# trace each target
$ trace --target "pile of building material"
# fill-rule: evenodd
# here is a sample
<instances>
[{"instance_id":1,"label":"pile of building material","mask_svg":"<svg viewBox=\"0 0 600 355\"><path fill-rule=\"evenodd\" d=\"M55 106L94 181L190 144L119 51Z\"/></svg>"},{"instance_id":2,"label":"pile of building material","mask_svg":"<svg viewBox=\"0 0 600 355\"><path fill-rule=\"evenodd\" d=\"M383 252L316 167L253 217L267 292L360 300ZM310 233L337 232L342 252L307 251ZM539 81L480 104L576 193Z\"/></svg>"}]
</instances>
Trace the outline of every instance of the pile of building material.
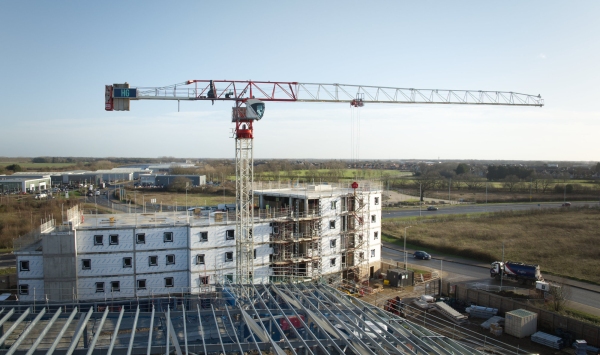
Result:
<instances>
[{"instance_id":1,"label":"pile of building material","mask_svg":"<svg viewBox=\"0 0 600 355\"><path fill-rule=\"evenodd\" d=\"M561 349L564 345L562 339L559 337L555 336L539 331L538 331L531 336L531 340L534 342L550 347L556 349Z\"/></svg>"},{"instance_id":2,"label":"pile of building material","mask_svg":"<svg viewBox=\"0 0 600 355\"><path fill-rule=\"evenodd\" d=\"M436 302L436 308L440 313L448 318L458 324L465 322L467 319L467 317L461 314L445 303L440 301L441 302Z\"/></svg>"},{"instance_id":3,"label":"pile of building material","mask_svg":"<svg viewBox=\"0 0 600 355\"><path fill-rule=\"evenodd\" d=\"M533 334L537 331L537 313L528 311L523 309L518 309L505 313L505 333L519 338L523 338L529 336Z\"/></svg>"},{"instance_id":4,"label":"pile of building material","mask_svg":"<svg viewBox=\"0 0 600 355\"><path fill-rule=\"evenodd\" d=\"M434 303L435 299L431 296L425 295L421 295L420 299L415 299L412 303L421 309L426 309L435 308L435 304Z\"/></svg>"},{"instance_id":5,"label":"pile of building material","mask_svg":"<svg viewBox=\"0 0 600 355\"><path fill-rule=\"evenodd\" d=\"M469 307L464 310L469 314L471 318L478 318L487 319L496 315L497 315L498 310L499 309L473 305Z\"/></svg>"},{"instance_id":6,"label":"pile of building material","mask_svg":"<svg viewBox=\"0 0 600 355\"><path fill-rule=\"evenodd\" d=\"M500 325L504 323L504 318L499 316L493 316L481 324L480 326L485 329L490 329L491 324L496 323Z\"/></svg>"},{"instance_id":7,"label":"pile of building material","mask_svg":"<svg viewBox=\"0 0 600 355\"><path fill-rule=\"evenodd\" d=\"M588 351L594 354L596 354L600 353L600 349L599 348L588 345L586 341L584 340L576 340L572 345L576 350L576 355L587 355Z\"/></svg>"},{"instance_id":8,"label":"pile of building material","mask_svg":"<svg viewBox=\"0 0 600 355\"><path fill-rule=\"evenodd\" d=\"M503 331L502 327L497 323L491 323L490 326L490 331L493 335L498 336L502 335Z\"/></svg>"}]
</instances>

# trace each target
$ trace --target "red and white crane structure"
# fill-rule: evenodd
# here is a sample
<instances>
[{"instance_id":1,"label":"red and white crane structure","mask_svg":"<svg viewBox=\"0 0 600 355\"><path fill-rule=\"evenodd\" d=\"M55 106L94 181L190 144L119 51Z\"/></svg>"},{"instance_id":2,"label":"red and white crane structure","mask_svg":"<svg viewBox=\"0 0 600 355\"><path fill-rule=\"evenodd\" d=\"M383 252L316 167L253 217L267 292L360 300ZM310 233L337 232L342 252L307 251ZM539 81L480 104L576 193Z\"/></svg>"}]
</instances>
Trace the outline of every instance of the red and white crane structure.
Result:
<instances>
[{"instance_id":1,"label":"red and white crane structure","mask_svg":"<svg viewBox=\"0 0 600 355\"><path fill-rule=\"evenodd\" d=\"M105 86L105 111L129 111L130 100L165 100L190 101L230 101L234 105L232 111L232 121L235 125L236 157L236 282L244 284L252 282L254 245L253 240L253 227L254 223L252 186L253 182L253 124L264 116L266 102L312 102L347 103L354 107L361 107L366 103L413 104L499 105L512 106L543 106L544 102L540 95L532 95L501 91L427 89L402 88L356 85L289 82L218 80L189 80L181 83L159 87L131 87L126 83Z\"/></svg>"}]
</instances>

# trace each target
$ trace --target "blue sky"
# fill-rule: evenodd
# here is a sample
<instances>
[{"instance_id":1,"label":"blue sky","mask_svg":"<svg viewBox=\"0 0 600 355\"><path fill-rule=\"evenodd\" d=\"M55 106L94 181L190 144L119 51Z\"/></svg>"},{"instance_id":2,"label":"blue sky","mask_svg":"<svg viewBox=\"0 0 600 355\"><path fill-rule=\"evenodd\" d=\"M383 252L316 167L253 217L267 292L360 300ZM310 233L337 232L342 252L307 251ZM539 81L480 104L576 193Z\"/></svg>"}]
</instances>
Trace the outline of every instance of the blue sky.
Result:
<instances>
[{"instance_id":1,"label":"blue sky","mask_svg":"<svg viewBox=\"0 0 600 355\"><path fill-rule=\"evenodd\" d=\"M0 98L0 156L162 156L220 158L234 158L234 142L231 138L230 103L218 102L213 106L202 102L182 103L180 113L175 102L133 101L131 112L104 112L104 85L128 81L133 86L161 86L193 79L230 79L338 83L400 87L512 91L543 96L546 104L544 108L386 105L368 105L361 109L360 158L371 159L491 159L599 161L600 110L598 106L600 71L600 1L457 2L439 1L255 1L249 2L159 1L0 1ZM345 104L268 103L266 117L255 126L255 158L351 158L350 108Z\"/></svg>"}]
</instances>

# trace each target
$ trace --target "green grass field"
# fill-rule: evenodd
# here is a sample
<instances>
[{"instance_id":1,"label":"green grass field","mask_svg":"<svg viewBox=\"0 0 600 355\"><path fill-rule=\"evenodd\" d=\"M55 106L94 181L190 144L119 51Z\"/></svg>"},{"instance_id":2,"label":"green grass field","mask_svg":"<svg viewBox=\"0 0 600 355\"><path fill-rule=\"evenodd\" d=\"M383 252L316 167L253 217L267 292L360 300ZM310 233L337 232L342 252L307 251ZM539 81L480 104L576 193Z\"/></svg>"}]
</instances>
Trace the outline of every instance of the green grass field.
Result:
<instances>
[{"instance_id":1,"label":"green grass field","mask_svg":"<svg viewBox=\"0 0 600 355\"><path fill-rule=\"evenodd\" d=\"M383 223L383 232L387 241L402 241L405 226L412 225L407 234L407 243L415 247L486 262L501 260L503 242L505 250L505 259L535 264L539 264L542 270L557 275L574 278L600 284L600 265L598 258L600 251L600 208L571 208L569 209L547 209L518 212L505 212L487 215L480 218L467 218L467 216L449 216L437 222L422 223L418 220L389 220Z\"/></svg>"}]
</instances>

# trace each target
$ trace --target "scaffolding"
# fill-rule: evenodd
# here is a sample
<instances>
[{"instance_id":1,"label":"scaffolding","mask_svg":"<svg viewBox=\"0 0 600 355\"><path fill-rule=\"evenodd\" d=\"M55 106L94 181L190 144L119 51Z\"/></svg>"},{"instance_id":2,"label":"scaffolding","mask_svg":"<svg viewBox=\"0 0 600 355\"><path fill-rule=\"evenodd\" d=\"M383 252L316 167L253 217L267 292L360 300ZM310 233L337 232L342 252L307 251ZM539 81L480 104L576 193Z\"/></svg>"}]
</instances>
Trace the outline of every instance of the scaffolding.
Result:
<instances>
[{"instance_id":1,"label":"scaffolding","mask_svg":"<svg viewBox=\"0 0 600 355\"><path fill-rule=\"evenodd\" d=\"M271 224L270 244L274 250L269 259L272 271L271 279L275 281L304 280L312 280L318 277L321 271L321 208L319 199L308 199L308 208L301 204L298 198L292 205L285 208L281 208L279 212L275 212Z\"/></svg>"},{"instance_id":2,"label":"scaffolding","mask_svg":"<svg viewBox=\"0 0 600 355\"><path fill-rule=\"evenodd\" d=\"M370 195L371 193L369 189L362 190L354 189L353 193L349 193L342 198L342 279L344 284L355 289L359 293L361 289L369 287L369 279L370 275L369 270L370 222Z\"/></svg>"}]
</instances>

